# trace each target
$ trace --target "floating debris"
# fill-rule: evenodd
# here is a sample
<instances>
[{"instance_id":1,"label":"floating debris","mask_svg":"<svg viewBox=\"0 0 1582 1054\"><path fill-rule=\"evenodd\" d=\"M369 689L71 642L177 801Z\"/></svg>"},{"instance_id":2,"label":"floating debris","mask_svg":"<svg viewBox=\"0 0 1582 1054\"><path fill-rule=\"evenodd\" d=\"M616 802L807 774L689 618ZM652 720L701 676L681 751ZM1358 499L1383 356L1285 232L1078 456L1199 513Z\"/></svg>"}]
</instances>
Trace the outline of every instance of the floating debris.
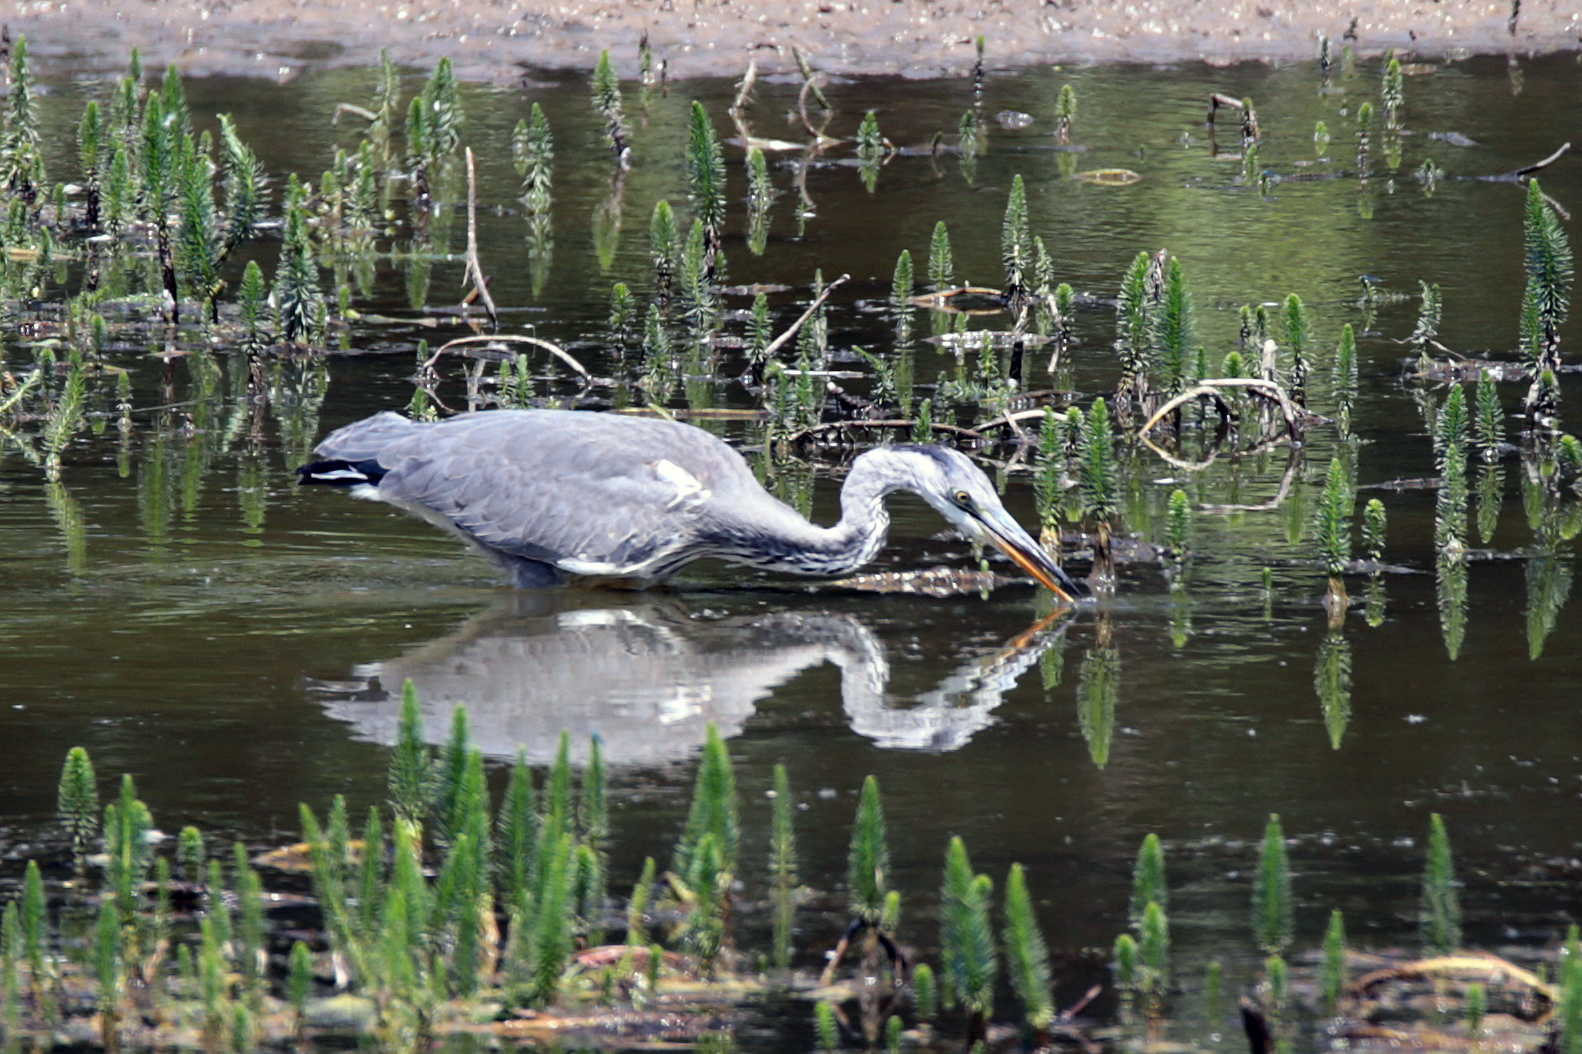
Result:
<instances>
[{"instance_id":1,"label":"floating debris","mask_svg":"<svg viewBox=\"0 0 1582 1054\"><path fill-rule=\"evenodd\" d=\"M1120 168L1109 168L1105 169L1089 170L1075 173L1072 178L1076 180L1100 186L1115 187L1129 186L1141 181L1142 176L1134 171Z\"/></svg>"},{"instance_id":2,"label":"floating debris","mask_svg":"<svg viewBox=\"0 0 1582 1054\"><path fill-rule=\"evenodd\" d=\"M855 576L835 581L832 585L865 592L892 593L945 597L989 591L1019 580L988 572L964 570L940 566L920 571L896 572L882 572Z\"/></svg>"}]
</instances>

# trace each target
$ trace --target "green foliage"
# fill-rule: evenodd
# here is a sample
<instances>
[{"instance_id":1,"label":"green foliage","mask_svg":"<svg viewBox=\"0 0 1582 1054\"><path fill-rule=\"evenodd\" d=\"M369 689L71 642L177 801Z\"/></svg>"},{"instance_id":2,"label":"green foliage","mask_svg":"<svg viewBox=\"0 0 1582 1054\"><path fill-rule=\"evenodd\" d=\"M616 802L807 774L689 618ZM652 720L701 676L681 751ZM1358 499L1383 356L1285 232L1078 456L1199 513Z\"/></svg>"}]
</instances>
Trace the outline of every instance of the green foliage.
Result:
<instances>
[{"instance_id":1,"label":"green foliage","mask_svg":"<svg viewBox=\"0 0 1582 1054\"><path fill-rule=\"evenodd\" d=\"M1404 76L1399 58L1392 55L1386 64L1381 87L1381 103L1383 107L1387 126L1393 129L1400 126L1399 112L1404 102Z\"/></svg>"},{"instance_id":2,"label":"green foliage","mask_svg":"<svg viewBox=\"0 0 1582 1054\"><path fill-rule=\"evenodd\" d=\"M913 261L909 250L903 249L898 256L893 274L891 299L892 303L900 307L908 306L913 295L914 283Z\"/></svg>"},{"instance_id":3,"label":"green foliage","mask_svg":"<svg viewBox=\"0 0 1582 1054\"><path fill-rule=\"evenodd\" d=\"M422 713L413 681L406 679L403 685L402 704L398 723L396 743L390 759L387 781L390 805L396 816L411 822L417 822L427 815L435 789L435 758L425 739Z\"/></svg>"},{"instance_id":4,"label":"green foliage","mask_svg":"<svg viewBox=\"0 0 1582 1054\"><path fill-rule=\"evenodd\" d=\"M460 132L464 115L460 100L458 83L449 57L442 57L412 104L407 131L409 152L418 162L430 166L436 165L456 153L461 144Z\"/></svg>"},{"instance_id":5,"label":"green foliage","mask_svg":"<svg viewBox=\"0 0 1582 1054\"><path fill-rule=\"evenodd\" d=\"M1557 1014L1560 1049L1564 1054L1575 1054L1582 1049L1582 944L1576 923L1568 928L1560 974L1561 999Z\"/></svg>"},{"instance_id":6,"label":"green foliage","mask_svg":"<svg viewBox=\"0 0 1582 1054\"><path fill-rule=\"evenodd\" d=\"M1343 576L1351 559L1351 524L1355 498L1351 489L1345 465L1339 457L1331 461L1315 516L1315 533L1326 574L1333 580Z\"/></svg>"},{"instance_id":7,"label":"green foliage","mask_svg":"<svg viewBox=\"0 0 1582 1054\"><path fill-rule=\"evenodd\" d=\"M99 834L100 804L93 765L85 748L78 746L69 750L62 768L57 790L57 815L70 837L74 856L80 857L94 838Z\"/></svg>"},{"instance_id":8,"label":"green foliage","mask_svg":"<svg viewBox=\"0 0 1582 1054\"><path fill-rule=\"evenodd\" d=\"M1420 929L1426 955L1448 955L1459 949L1461 941L1461 913L1452 852L1442 815L1435 813L1430 816L1430 830L1422 884L1420 915Z\"/></svg>"},{"instance_id":9,"label":"green foliage","mask_svg":"<svg viewBox=\"0 0 1582 1054\"><path fill-rule=\"evenodd\" d=\"M1523 301L1523 343L1534 366L1554 366L1557 362L1560 326L1568 316L1573 270L1573 255L1559 216L1545 198L1537 179L1530 179L1528 185L1524 222L1524 263L1527 279Z\"/></svg>"},{"instance_id":10,"label":"green foliage","mask_svg":"<svg viewBox=\"0 0 1582 1054\"><path fill-rule=\"evenodd\" d=\"M1326 123L1322 120L1318 120L1315 124L1313 135L1315 154L1319 159L1323 158L1331 141L1331 136Z\"/></svg>"},{"instance_id":11,"label":"green foliage","mask_svg":"<svg viewBox=\"0 0 1582 1054\"><path fill-rule=\"evenodd\" d=\"M1420 281L1421 295L1419 313L1413 332L1408 338L1408 342L1423 352L1437 336L1443 313L1443 300L1439 285Z\"/></svg>"},{"instance_id":12,"label":"green foliage","mask_svg":"<svg viewBox=\"0 0 1582 1054\"><path fill-rule=\"evenodd\" d=\"M1346 984L1346 940L1344 918L1340 909L1331 910L1323 945L1323 959L1320 978L1320 985L1325 1013L1331 1015L1335 1013L1341 994Z\"/></svg>"},{"instance_id":13,"label":"green foliage","mask_svg":"<svg viewBox=\"0 0 1582 1054\"><path fill-rule=\"evenodd\" d=\"M1171 256L1153 337L1154 353L1161 371L1165 394L1174 395L1182 391L1191 378L1192 364L1189 356L1194 340L1192 299L1185 285L1183 271L1179 259Z\"/></svg>"},{"instance_id":14,"label":"green foliage","mask_svg":"<svg viewBox=\"0 0 1582 1054\"><path fill-rule=\"evenodd\" d=\"M223 237L224 252L228 252L253 236L257 222L267 203L267 179L264 168L253 152L237 135L231 115L222 114L218 117L221 133L223 183L226 213Z\"/></svg>"},{"instance_id":15,"label":"green foliage","mask_svg":"<svg viewBox=\"0 0 1582 1054\"><path fill-rule=\"evenodd\" d=\"M1120 492L1114 441L1108 410L1105 400L1101 397L1094 400L1082 423L1081 462L1079 485L1086 515L1099 520L1111 520L1119 510Z\"/></svg>"},{"instance_id":16,"label":"green foliage","mask_svg":"<svg viewBox=\"0 0 1582 1054\"><path fill-rule=\"evenodd\" d=\"M668 201L662 199L655 204L650 223L650 256L654 270L656 295L663 297L668 295L678 268L681 250L681 240L674 213Z\"/></svg>"},{"instance_id":17,"label":"green foliage","mask_svg":"<svg viewBox=\"0 0 1582 1054\"><path fill-rule=\"evenodd\" d=\"M922 1022L931 1022L936 1013L938 1006L938 990L934 970L926 963L920 963L913 972L913 987L914 1001L918 1018Z\"/></svg>"},{"instance_id":18,"label":"green foliage","mask_svg":"<svg viewBox=\"0 0 1582 1054\"><path fill-rule=\"evenodd\" d=\"M1487 1007L1487 994L1483 983L1472 982L1467 985L1464 998L1466 1024L1468 1033L1475 1037L1481 1033L1483 1022Z\"/></svg>"},{"instance_id":19,"label":"green foliage","mask_svg":"<svg viewBox=\"0 0 1582 1054\"><path fill-rule=\"evenodd\" d=\"M10 45L6 96L0 128L0 186L25 200L31 200L44 188L45 178L41 151L38 115L34 105L35 89L31 68L27 38L20 34Z\"/></svg>"},{"instance_id":20,"label":"green foliage","mask_svg":"<svg viewBox=\"0 0 1582 1054\"><path fill-rule=\"evenodd\" d=\"M604 118L605 123L604 134L613 152L624 164L628 149L629 130L624 117L621 90L607 49L602 50L594 71L592 89L594 110Z\"/></svg>"},{"instance_id":21,"label":"green foliage","mask_svg":"<svg viewBox=\"0 0 1582 1054\"><path fill-rule=\"evenodd\" d=\"M1079 668L1078 688L1079 726L1094 764L1102 769L1107 763L1114 732L1115 710L1119 695L1121 664L1118 648L1097 645L1086 653Z\"/></svg>"},{"instance_id":22,"label":"green foliage","mask_svg":"<svg viewBox=\"0 0 1582 1054\"><path fill-rule=\"evenodd\" d=\"M889 855L883 808L877 780L870 774L864 782L851 836L848 858L848 884L851 914L873 925L879 923L887 890Z\"/></svg>"},{"instance_id":23,"label":"green foliage","mask_svg":"<svg viewBox=\"0 0 1582 1054\"><path fill-rule=\"evenodd\" d=\"M1053 984L1046 943L1038 925L1031 898L1027 890L1022 865L1013 863L1007 878L1004 910L1005 914L1004 941L1012 985L1023 1006L1023 1012L1030 1027L1041 1032L1048 1028L1056 1014L1052 991Z\"/></svg>"},{"instance_id":24,"label":"green foliage","mask_svg":"<svg viewBox=\"0 0 1582 1054\"><path fill-rule=\"evenodd\" d=\"M1382 560L1387 532L1386 510L1381 500L1377 498L1370 498L1364 508L1363 521L1363 540L1370 559L1376 562Z\"/></svg>"},{"instance_id":25,"label":"green foliage","mask_svg":"<svg viewBox=\"0 0 1582 1054\"><path fill-rule=\"evenodd\" d=\"M674 855L672 871L678 875L688 875L693 869L699 845L706 835L714 835L721 870L735 874L740 834L740 825L733 767L727 750L717 728L711 722L697 776L688 818Z\"/></svg>"},{"instance_id":26,"label":"green foliage","mask_svg":"<svg viewBox=\"0 0 1582 1054\"><path fill-rule=\"evenodd\" d=\"M972 874L964 843L955 836L948 846L941 895L941 954L945 972L946 1003L959 1003L969 1015L985 1018L992 1009L993 988L999 965L989 914L992 884L987 876Z\"/></svg>"},{"instance_id":27,"label":"green foliage","mask_svg":"<svg viewBox=\"0 0 1582 1054\"><path fill-rule=\"evenodd\" d=\"M1141 921L1139 944L1142 986L1150 993L1161 993L1168 983L1169 969L1169 933L1168 920L1162 906L1156 902L1149 902Z\"/></svg>"},{"instance_id":28,"label":"green foliage","mask_svg":"<svg viewBox=\"0 0 1582 1054\"><path fill-rule=\"evenodd\" d=\"M1077 109L1076 96L1073 88L1069 83L1062 86L1058 96L1055 114L1055 134L1058 141L1064 144L1071 142L1071 134Z\"/></svg>"},{"instance_id":29,"label":"green foliage","mask_svg":"<svg viewBox=\"0 0 1582 1054\"><path fill-rule=\"evenodd\" d=\"M323 303L317 268L309 238L305 189L293 173L288 180L285 205L285 233L276 272L274 291L278 326L285 341L306 341L312 338Z\"/></svg>"},{"instance_id":30,"label":"green foliage","mask_svg":"<svg viewBox=\"0 0 1582 1054\"><path fill-rule=\"evenodd\" d=\"M1190 500L1186 492L1180 488L1174 488L1171 493L1168 503L1166 529L1166 545L1175 559L1180 560L1184 558L1191 548L1192 509Z\"/></svg>"},{"instance_id":31,"label":"green foliage","mask_svg":"<svg viewBox=\"0 0 1582 1054\"><path fill-rule=\"evenodd\" d=\"M1161 842L1156 833L1148 833L1140 845L1134 866L1132 891L1128 912L1129 923L1140 930L1148 904L1158 904L1162 907L1168 908L1168 891L1165 873L1165 861Z\"/></svg>"},{"instance_id":32,"label":"green foliage","mask_svg":"<svg viewBox=\"0 0 1582 1054\"><path fill-rule=\"evenodd\" d=\"M717 251L721 241L726 209L726 173L722 150L711 120L701 102L693 101L691 109L687 157L687 170L689 195L696 217L703 225L710 252Z\"/></svg>"},{"instance_id":33,"label":"green foliage","mask_svg":"<svg viewBox=\"0 0 1582 1054\"><path fill-rule=\"evenodd\" d=\"M531 879L537 870L538 836L538 819L532 775L524 750L520 748L509 777L503 802L497 818L498 828L496 842L499 854L498 870L503 880L502 889L505 905L517 905L529 888Z\"/></svg>"},{"instance_id":34,"label":"green foliage","mask_svg":"<svg viewBox=\"0 0 1582 1054\"><path fill-rule=\"evenodd\" d=\"M1504 440L1504 416L1497 387L1488 370L1480 370L1475 392L1475 432L1478 445L1486 461L1496 460Z\"/></svg>"},{"instance_id":35,"label":"green foliage","mask_svg":"<svg viewBox=\"0 0 1582 1054\"><path fill-rule=\"evenodd\" d=\"M840 1032L834 1006L827 1001L821 1000L815 1004L815 1022L820 1050L831 1052L840 1050Z\"/></svg>"},{"instance_id":36,"label":"green foliage","mask_svg":"<svg viewBox=\"0 0 1582 1054\"><path fill-rule=\"evenodd\" d=\"M1034 257L1025 185L1021 173L1016 173L1013 178L1002 222L1001 239L1001 259L1005 274L1005 295L1014 303L1019 303L1032 286Z\"/></svg>"},{"instance_id":37,"label":"green foliage","mask_svg":"<svg viewBox=\"0 0 1582 1054\"><path fill-rule=\"evenodd\" d=\"M954 277L954 268L950 237L945 222L941 220L936 223L931 238L928 265L929 280L934 287L939 290L947 289L952 285Z\"/></svg>"},{"instance_id":38,"label":"green foliage","mask_svg":"<svg viewBox=\"0 0 1582 1054\"><path fill-rule=\"evenodd\" d=\"M1261 949L1270 954L1277 954L1288 945L1293 935L1294 915L1290 870L1283 833L1278 815L1271 814L1260 849L1253 895L1253 929L1256 942Z\"/></svg>"},{"instance_id":39,"label":"green foliage","mask_svg":"<svg viewBox=\"0 0 1582 1054\"><path fill-rule=\"evenodd\" d=\"M1136 939L1127 933L1122 933L1115 940L1113 949L1114 967L1114 977L1116 985L1123 989L1130 989L1139 986L1140 974L1139 964L1140 954Z\"/></svg>"},{"instance_id":40,"label":"green foliage","mask_svg":"<svg viewBox=\"0 0 1582 1054\"><path fill-rule=\"evenodd\" d=\"M152 861L152 852L148 837L154 823L145 804L137 799L135 785L130 773L122 778L119 800L105 807L104 831L106 854L105 874L107 887L113 892L126 926L132 924L137 907L138 895Z\"/></svg>"}]
</instances>

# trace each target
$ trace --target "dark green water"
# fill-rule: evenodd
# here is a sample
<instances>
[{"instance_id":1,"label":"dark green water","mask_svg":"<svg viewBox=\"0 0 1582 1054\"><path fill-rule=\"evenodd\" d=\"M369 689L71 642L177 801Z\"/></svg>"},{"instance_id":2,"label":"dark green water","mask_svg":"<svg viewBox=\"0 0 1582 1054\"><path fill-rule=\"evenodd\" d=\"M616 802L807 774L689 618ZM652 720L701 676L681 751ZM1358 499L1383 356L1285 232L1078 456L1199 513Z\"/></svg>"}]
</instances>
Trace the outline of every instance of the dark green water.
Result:
<instances>
[{"instance_id":1,"label":"dark green water","mask_svg":"<svg viewBox=\"0 0 1582 1054\"><path fill-rule=\"evenodd\" d=\"M1359 945L1411 944L1428 814L1444 813L1458 854L1469 945L1530 955L1551 944L1579 912L1582 797L1582 628L1568 595L1574 544L1535 539L1508 459L1497 526L1470 564L1464 645L1449 657L1434 575L1432 490L1378 491L1391 517L1386 560L1421 573L1385 576L1386 617L1369 627L1360 610L1329 634L1310 516L1330 459L1354 458L1360 485L1435 473L1416 390L1400 381L1420 280L1441 285L1445 307L1439 340L1458 353L1514 359L1522 284L1522 187L1483 179L1544 158L1582 121L1582 75L1573 55L1528 62L1516 82L1503 60L1467 59L1407 79L1401 163L1392 175L1376 137L1369 183L1356 181L1356 105L1378 96L1379 70L1363 67L1320 92L1316 68L1100 68L991 77L982 111L1032 112L1026 131L992 129L970 182L952 155L895 157L866 192L843 144L809 167L810 214L799 218L793 161L771 161L777 190L767 252L754 257L742 239L743 151L730 146L729 282L787 284L771 297L777 331L801 313L814 275L852 275L829 311L836 370L864 371L852 343L889 355L895 338L883 306L898 251L910 248L921 275L935 221L950 224L958 280L1000 284L999 228L1012 175L1020 173L1060 281L1108 299L1137 251L1167 248L1183 262L1210 364L1236 345L1239 307L1301 294L1314 316L1313 409L1333 413L1328 361L1344 322L1358 328L1361 383L1349 446L1332 426L1314 428L1301 451L1222 459L1195 477L1138 452L1125 509L1134 532L1161 541L1168 492L1183 485L1196 507L1191 587L1173 595L1155 563L1124 564L1103 632L1091 607L1016 657L1002 649L1047 611L1029 588L956 599L859 595L700 565L665 593L516 596L453 540L392 510L294 486L289 471L328 429L410 400L416 340L457 337L463 225L453 214L420 304L409 299L411 265L384 255L352 305L392 321L358 322L325 368L291 363L254 440L225 434L236 380L226 359L209 389L191 356L162 364L138 337L112 354L133 375L137 423L123 451L114 425L69 447L61 487L0 443L0 846L9 878L50 830L56 772L69 746L86 745L103 775L131 772L165 831L190 823L259 845L294 834L298 802L381 801L399 677L412 676L444 729L448 701L467 700L486 752L545 759L561 726L604 735L613 763L616 889L632 879L644 854L665 857L679 828L706 720L729 736L748 823L747 859L762 868L772 764L786 762L799 801L804 880L837 906L856 791L871 772L883 787L908 942L928 949L943 847L957 833L998 883L1013 860L1026 864L1068 1002L1094 979L1124 921L1132 855L1148 831L1167 845L1181 1016L1202 1036L1197 981L1210 958L1225 959L1228 991L1253 978L1249 876L1265 818L1282 815L1297 876L1299 946L1316 946L1329 909L1342 908ZM612 281L648 288L648 218L660 198L684 206L687 107L701 99L724 134L731 84L676 83L640 108L630 85L636 161L621 190L615 254L600 267L593 222L613 183L583 80L466 91L465 140L479 153L482 257L506 326L561 342L602 377L619 371L602 347ZM272 171L314 179L359 129L329 121L337 102L368 103L372 76L332 72L284 86L220 78L187 86L200 128L227 111ZM924 146L973 103L969 83L873 81L833 84L830 134L850 137L869 108L896 145ZM508 136L536 100L556 133L554 251L542 289L533 291ZM1212 157L1202 115L1214 90L1254 97L1264 129L1260 160L1276 177L1267 196L1239 183L1240 163ZM1031 356L1028 388L1075 387L1082 403L1115 385L1113 308L1082 310L1068 373L1054 378ZM900 500L880 571L968 559L921 502ZM54 177L71 178L72 132L83 100L108 86L45 69L54 91L42 99ZM798 140L794 84L763 84L749 115L757 135ZM1314 665L1334 651L1350 653L1349 722L1320 707ZM687 387L694 403L746 408L740 351L723 350L717 380ZM1078 91L1077 154L1051 150L1050 116L1063 83ZM1582 168L1570 156L1542 174L1544 189L1566 209L1582 208ZM799 955L815 963L844 920L809 912ZM1082 690L1100 661L1120 669L1110 718ZM1142 182L1118 189L1068 179L1062 169L1133 168ZM958 368L954 353L920 341L912 348L920 381ZM6 355L22 364L29 307L6 316ZM1033 522L1030 480L1011 476L1006 504ZM832 521L838 482L819 475L814 518ZM1402 300L1359 304L1364 274ZM1335 136L1324 161L1310 164L1317 119ZM1412 176L1429 159L1443 170L1432 189ZM1502 386L1506 410L1518 408L1525 382ZM459 366L441 393L460 404ZM1582 397L1565 376L1563 415ZM1582 347L1574 320L1561 350ZM41 289L39 315L63 293Z\"/></svg>"}]
</instances>

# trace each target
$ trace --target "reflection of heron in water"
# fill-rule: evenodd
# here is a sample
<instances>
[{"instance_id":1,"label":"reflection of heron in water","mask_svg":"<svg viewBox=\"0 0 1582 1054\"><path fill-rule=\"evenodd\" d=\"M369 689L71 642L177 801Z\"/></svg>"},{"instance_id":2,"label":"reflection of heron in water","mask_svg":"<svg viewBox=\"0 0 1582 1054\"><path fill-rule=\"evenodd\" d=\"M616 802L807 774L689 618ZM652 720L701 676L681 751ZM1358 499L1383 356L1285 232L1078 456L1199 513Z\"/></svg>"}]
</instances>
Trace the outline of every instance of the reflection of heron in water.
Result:
<instances>
[{"instance_id":1,"label":"reflection of heron in water","mask_svg":"<svg viewBox=\"0 0 1582 1054\"><path fill-rule=\"evenodd\" d=\"M897 489L917 493L968 539L994 546L1062 599L1070 602L1080 589L1004 509L990 480L962 453L939 446L897 445L873 449L856 458L841 489L842 519L833 528L818 527L764 490L741 455L709 432L673 421L584 412L524 410L464 414L435 423L415 422L388 411L335 431L317 447L320 460L299 468L301 481L350 487L354 495L389 502L470 540L512 573L519 587L544 587L582 578L645 585L663 580L696 559L711 558L780 572L830 576L848 573L872 560L884 544L889 522L883 499Z\"/></svg>"},{"instance_id":2,"label":"reflection of heron in water","mask_svg":"<svg viewBox=\"0 0 1582 1054\"><path fill-rule=\"evenodd\" d=\"M652 764L685 758L703 743L709 721L728 737L739 733L759 701L801 673L829 661L839 668L844 709L853 730L886 748L954 750L991 721L1003 695L1064 630L1048 633L1048 618L986 658L974 657L910 703L889 698L890 665L881 642L859 619L846 614L783 611L759 617L699 620L678 604L640 602L611 607L608 596L529 593L513 595L445 637L394 659L358 667L352 684L323 685L328 716L351 723L364 737L391 745L396 739L402 682L412 679L424 712L425 737L438 744L447 736L454 707L466 704L473 741L487 755L508 759L523 749L532 763L552 762L562 729L570 731L574 751L585 756L589 737L598 733L611 763Z\"/></svg>"}]
</instances>

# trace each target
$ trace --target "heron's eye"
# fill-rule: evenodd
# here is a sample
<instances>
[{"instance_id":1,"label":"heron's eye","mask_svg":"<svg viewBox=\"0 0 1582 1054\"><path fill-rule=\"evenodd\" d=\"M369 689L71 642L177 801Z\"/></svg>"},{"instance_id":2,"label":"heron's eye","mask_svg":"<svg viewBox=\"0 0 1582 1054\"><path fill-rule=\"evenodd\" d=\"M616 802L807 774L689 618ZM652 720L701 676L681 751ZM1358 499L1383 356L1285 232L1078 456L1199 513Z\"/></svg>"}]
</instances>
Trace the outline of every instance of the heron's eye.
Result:
<instances>
[{"instance_id":1,"label":"heron's eye","mask_svg":"<svg viewBox=\"0 0 1582 1054\"><path fill-rule=\"evenodd\" d=\"M972 503L971 495L964 490L957 490L953 496L954 501L959 505L963 507L969 507Z\"/></svg>"}]
</instances>

